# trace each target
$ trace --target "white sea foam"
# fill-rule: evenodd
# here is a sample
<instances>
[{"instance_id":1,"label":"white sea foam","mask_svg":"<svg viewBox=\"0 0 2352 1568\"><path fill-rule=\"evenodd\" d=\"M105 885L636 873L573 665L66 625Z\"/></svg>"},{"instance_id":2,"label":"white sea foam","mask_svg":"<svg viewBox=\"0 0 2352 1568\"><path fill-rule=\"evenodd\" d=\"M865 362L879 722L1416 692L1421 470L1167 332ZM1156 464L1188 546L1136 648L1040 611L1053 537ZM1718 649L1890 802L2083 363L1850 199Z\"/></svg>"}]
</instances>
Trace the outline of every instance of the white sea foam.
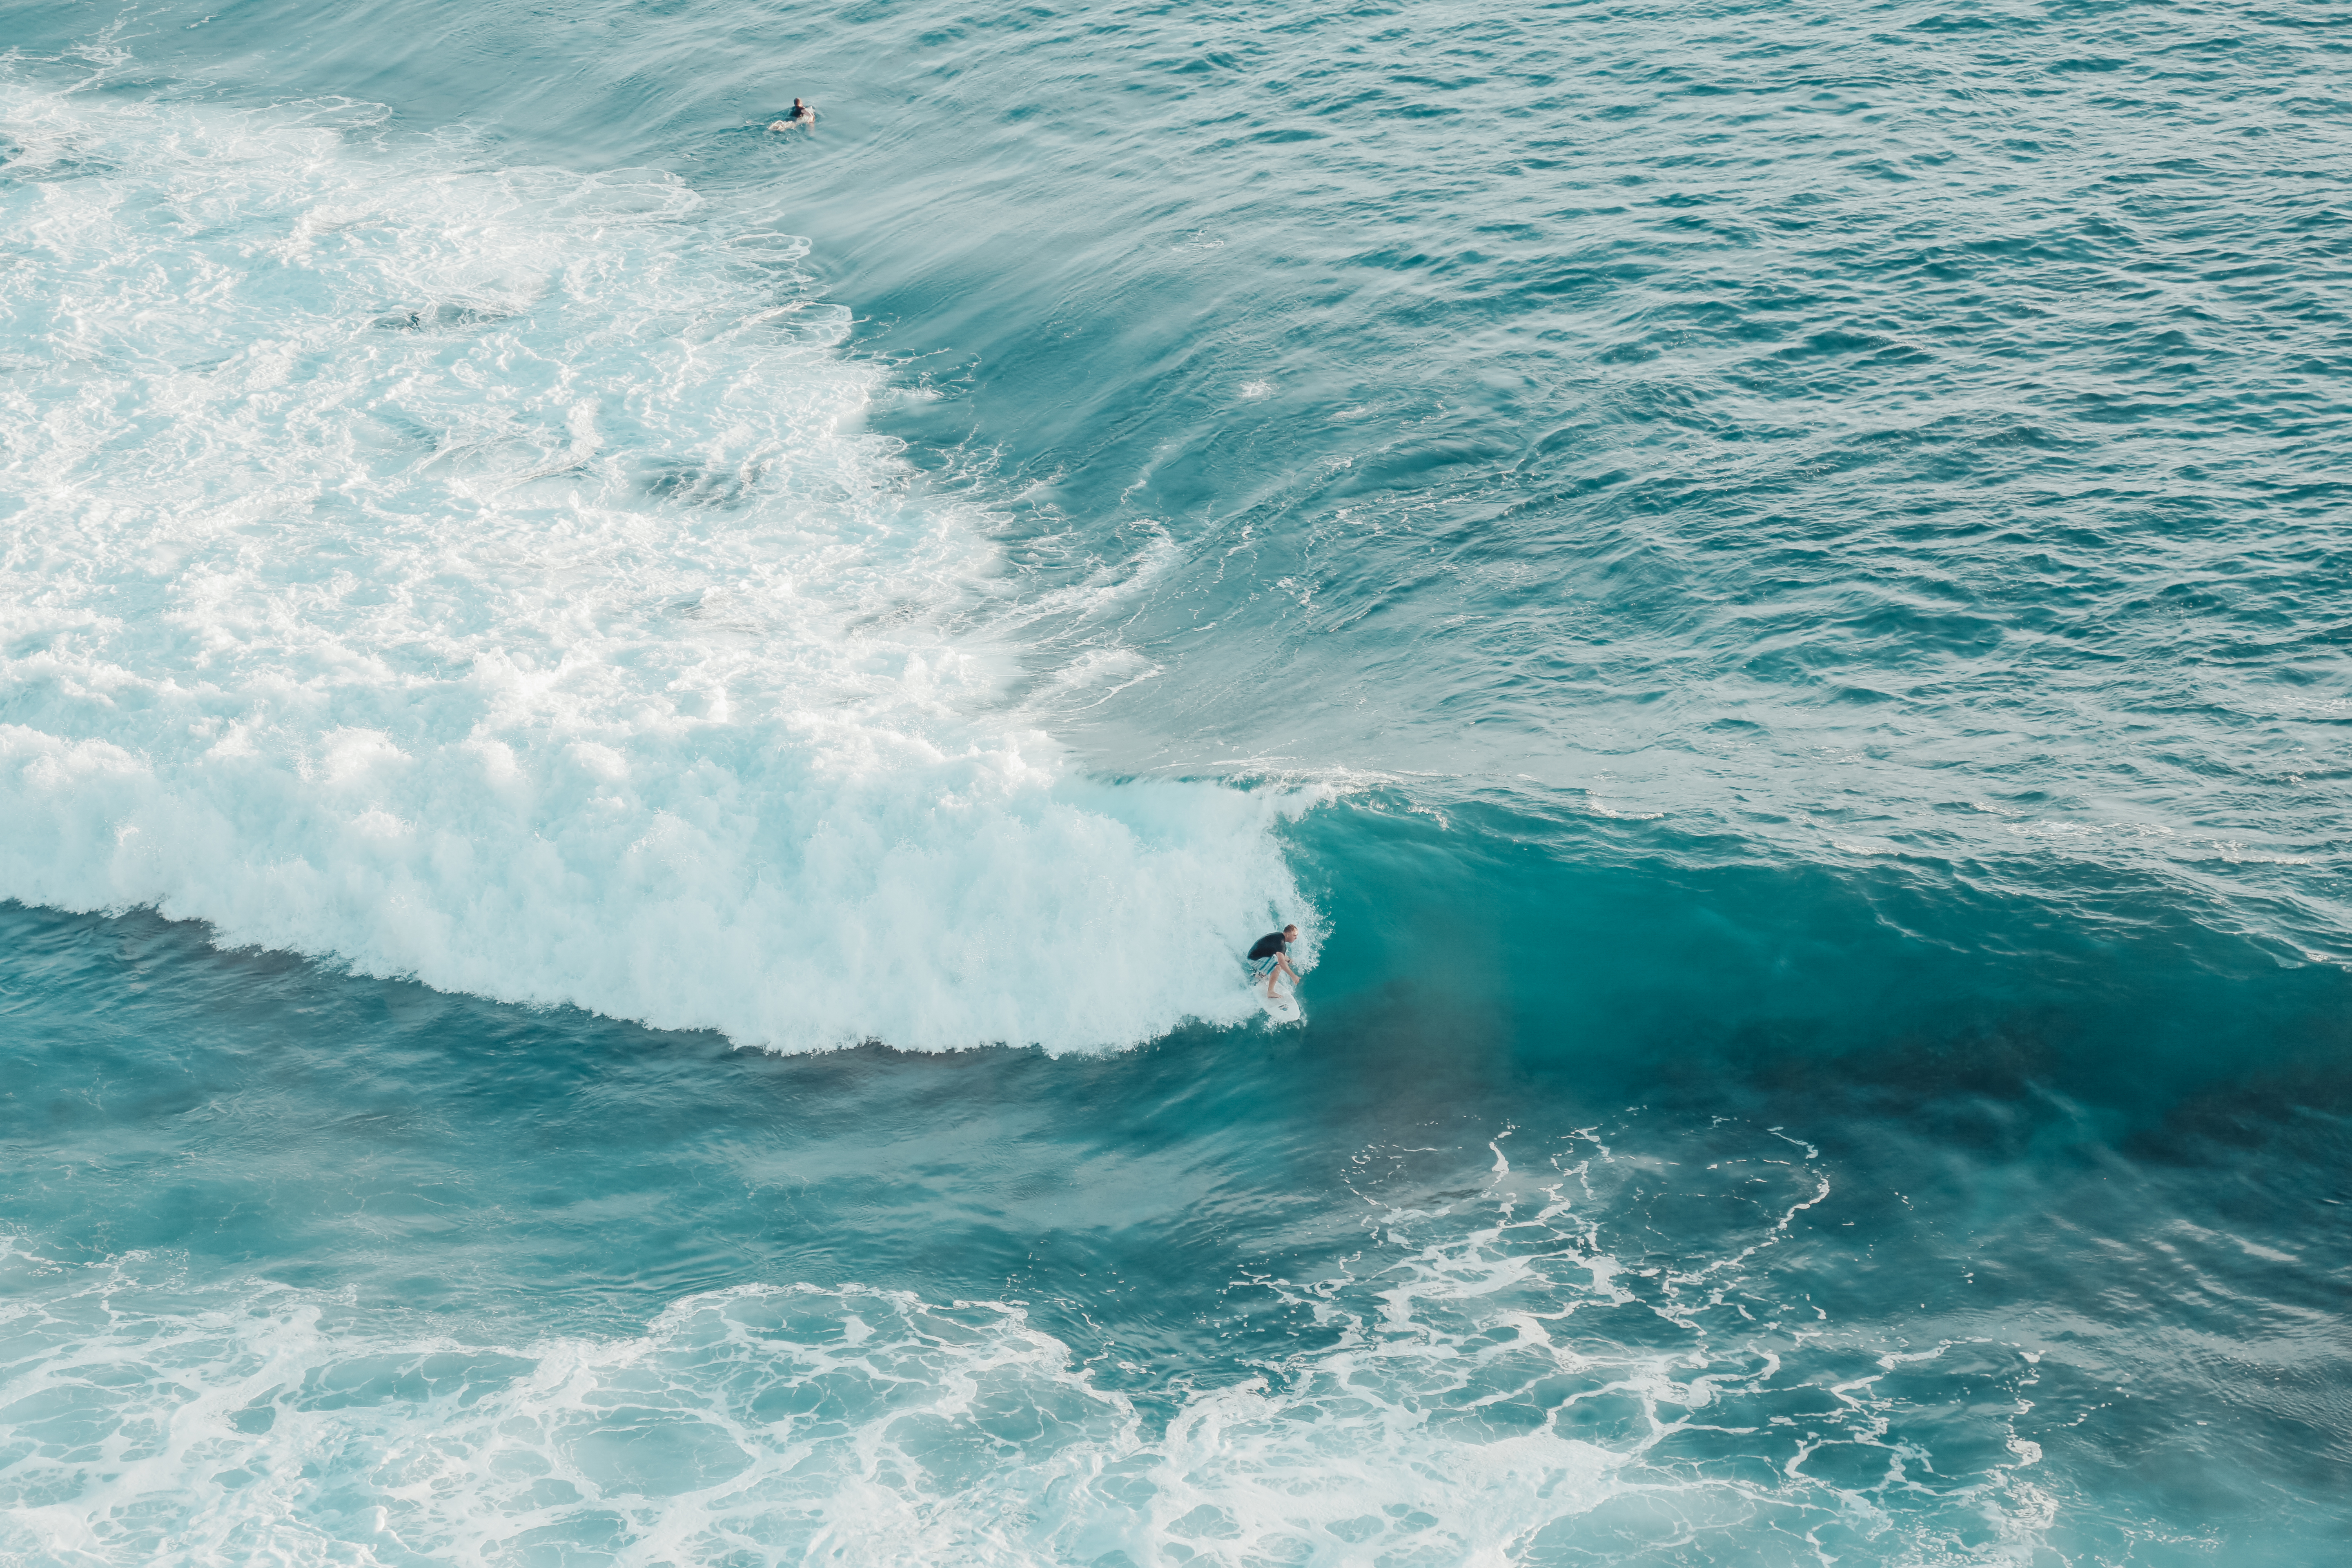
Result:
<instances>
[{"instance_id":1,"label":"white sea foam","mask_svg":"<svg viewBox=\"0 0 2352 1568\"><path fill-rule=\"evenodd\" d=\"M974 508L921 492L890 441L859 427L887 378L835 347L847 324L794 268L806 247L771 216L730 209L660 172L574 173L500 166L461 137L394 138L369 107L337 100L247 111L71 92L0 75L6 254L0 421L9 534L0 581L0 894L76 910L145 905L212 922L225 942L289 949L507 1000L570 1005L789 1049L877 1038L915 1049L1009 1040L1066 1050L1147 1039L1187 1019L1245 1016L1234 956L1274 915L1301 909L1271 830L1301 799L1192 784L1103 784L1075 773L1048 737L990 717L1008 666L989 631L1012 588Z\"/></svg>"},{"instance_id":2,"label":"white sea foam","mask_svg":"<svg viewBox=\"0 0 2352 1568\"><path fill-rule=\"evenodd\" d=\"M1108 1385L1014 1303L929 1303L901 1291L740 1287L672 1304L642 1333L499 1346L421 1332L345 1299L250 1281L197 1288L173 1279L167 1259L64 1266L0 1246L0 1552L73 1568L151 1563L1440 1564L1693 1561L2040 1562L2053 1499L2021 1473L2036 1463L1985 1385L2031 1377L2015 1347L1895 1348L1869 1331L1748 1321L1604 1245L1616 1224L1637 1240L1648 1227L1620 1190L1595 1194L1591 1149L1582 1165L1496 1173L1475 1198L1372 1208L1364 1247L1341 1272L1243 1288L1288 1300L1305 1349L1139 1400ZM1758 1301L1777 1289L1755 1269L1783 1235L1774 1212L1813 1193L1810 1168L1772 1183L1722 1262ZM1601 1181L1639 1186L1656 1162L1625 1162Z\"/></svg>"}]
</instances>

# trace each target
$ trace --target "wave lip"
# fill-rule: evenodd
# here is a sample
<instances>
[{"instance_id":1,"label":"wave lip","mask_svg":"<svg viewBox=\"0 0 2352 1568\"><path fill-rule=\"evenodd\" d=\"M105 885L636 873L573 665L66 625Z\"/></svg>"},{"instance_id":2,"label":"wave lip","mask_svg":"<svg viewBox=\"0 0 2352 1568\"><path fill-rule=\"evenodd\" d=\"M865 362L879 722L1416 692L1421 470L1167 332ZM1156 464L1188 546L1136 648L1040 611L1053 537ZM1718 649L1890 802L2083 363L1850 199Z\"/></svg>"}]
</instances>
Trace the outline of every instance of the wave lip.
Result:
<instances>
[{"instance_id":1,"label":"wave lip","mask_svg":"<svg viewBox=\"0 0 2352 1568\"><path fill-rule=\"evenodd\" d=\"M512 1002L559 1004L793 1050L878 1039L917 1050L1007 1041L1069 1050L1147 1040L1188 1020L1245 1017L1234 956L1273 914L1300 910L1272 830L1304 801L1195 784L1108 784L1077 774L1049 737L992 717L1010 662L990 616L1014 592L977 507L918 491L893 443L861 427L884 376L836 348L848 325L796 267L806 242L656 171L584 174L498 166L460 138L387 139L366 107L337 101L250 111L92 100L0 78L0 122L14 153L0 204L24 244L0 423L16 512L0 628L0 894L79 910L142 905L213 923L224 942L279 947Z\"/></svg>"}]
</instances>

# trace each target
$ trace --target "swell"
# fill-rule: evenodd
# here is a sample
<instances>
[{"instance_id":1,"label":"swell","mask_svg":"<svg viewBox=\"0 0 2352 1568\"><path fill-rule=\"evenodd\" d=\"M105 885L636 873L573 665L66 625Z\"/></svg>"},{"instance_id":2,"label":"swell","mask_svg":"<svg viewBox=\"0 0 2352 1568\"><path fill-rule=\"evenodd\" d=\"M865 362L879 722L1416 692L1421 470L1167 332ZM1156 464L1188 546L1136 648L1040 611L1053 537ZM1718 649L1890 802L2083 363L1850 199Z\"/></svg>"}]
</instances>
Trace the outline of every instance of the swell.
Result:
<instances>
[{"instance_id":1,"label":"swell","mask_svg":"<svg viewBox=\"0 0 2352 1568\"><path fill-rule=\"evenodd\" d=\"M1113 538L1173 556L1118 623L1152 679L1057 704L1055 731L1120 768L1383 771L1429 801L1504 791L1765 845L1791 868L1904 856L1951 864L2010 896L2066 909L2113 880L2152 879L2222 931L2260 932L2288 962L2343 963L2344 681L2336 595L2346 549L2332 437L2347 412L2342 184L2329 162L2340 98L2297 15L2116 3L2043 13L1675 5L1168 16L1135 8L954 26L926 36L919 101L864 101L855 153L796 168L816 223L858 234L874 342L983 361L968 399L887 415L892 427L937 437L961 412L1020 480L1038 547L1084 559ZM953 248L925 245L924 193L984 168L988 197ZM1015 60L1061 68L1015 99L1001 89ZM1047 226L1067 238L1042 258L1027 237ZM1094 634L1075 616L1039 634Z\"/></svg>"}]
</instances>

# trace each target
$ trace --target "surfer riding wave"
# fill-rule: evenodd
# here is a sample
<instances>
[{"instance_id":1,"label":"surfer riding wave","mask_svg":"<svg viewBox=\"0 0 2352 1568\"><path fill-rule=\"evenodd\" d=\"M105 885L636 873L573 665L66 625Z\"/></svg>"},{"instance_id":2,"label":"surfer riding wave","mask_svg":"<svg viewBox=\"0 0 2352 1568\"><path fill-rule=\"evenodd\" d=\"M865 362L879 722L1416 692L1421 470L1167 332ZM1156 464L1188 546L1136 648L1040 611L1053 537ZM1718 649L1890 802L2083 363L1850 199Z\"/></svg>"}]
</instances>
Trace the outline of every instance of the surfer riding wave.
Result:
<instances>
[{"instance_id":1,"label":"surfer riding wave","mask_svg":"<svg viewBox=\"0 0 2352 1568\"><path fill-rule=\"evenodd\" d=\"M1286 947L1298 937L1298 927L1290 923L1280 931L1262 936L1250 949L1247 955L1253 978L1265 980L1267 998L1276 997L1276 985L1278 978L1286 976L1295 989L1299 977L1287 958Z\"/></svg>"}]
</instances>

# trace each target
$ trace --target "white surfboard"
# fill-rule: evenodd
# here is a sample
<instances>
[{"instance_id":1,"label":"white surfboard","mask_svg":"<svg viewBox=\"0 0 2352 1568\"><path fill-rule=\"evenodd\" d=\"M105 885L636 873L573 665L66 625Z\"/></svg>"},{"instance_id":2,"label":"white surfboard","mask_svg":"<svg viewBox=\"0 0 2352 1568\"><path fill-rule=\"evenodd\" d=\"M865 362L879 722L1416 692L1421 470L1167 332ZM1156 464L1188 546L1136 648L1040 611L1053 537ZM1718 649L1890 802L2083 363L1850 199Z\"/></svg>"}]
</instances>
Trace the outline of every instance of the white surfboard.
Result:
<instances>
[{"instance_id":1,"label":"white surfboard","mask_svg":"<svg viewBox=\"0 0 2352 1568\"><path fill-rule=\"evenodd\" d=\"M1279 988L1270 997L1262 985L1253 983L1251 989L1256 1002L1271 1022L1277 1024L1296 1023L1302 1019L1303 1014L1294 994Z\"/></svg>"}]
</instances>

